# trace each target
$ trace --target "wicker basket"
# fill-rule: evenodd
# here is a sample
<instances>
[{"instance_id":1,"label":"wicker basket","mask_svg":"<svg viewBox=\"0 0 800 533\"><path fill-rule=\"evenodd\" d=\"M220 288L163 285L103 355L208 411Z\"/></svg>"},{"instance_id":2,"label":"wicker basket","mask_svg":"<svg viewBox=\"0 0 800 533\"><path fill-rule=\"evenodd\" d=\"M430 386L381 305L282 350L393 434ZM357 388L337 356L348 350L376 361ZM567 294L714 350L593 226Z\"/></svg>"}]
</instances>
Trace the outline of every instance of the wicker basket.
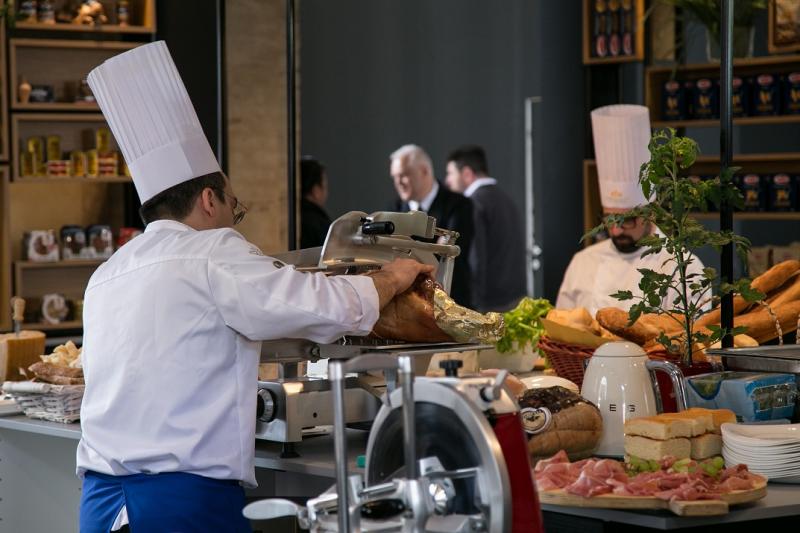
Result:
<instances>
[{"instance_id":1,"label":"wicker basket","mask_svg":"<svg viewBox=\"0 0 800 533\"><path fill-rule=\"evenodd\" d=\"M21 382L5 382L2 387L5 392L13 397L15 401L29 418L41 419L55 422L70 423L79 420L81 403L84 392L85 385L57 385L38 382L25 381Z\"/></svg>"},{"instance_id":2,"label":"wicker basket","mask_svg":"<svg viewBox=\"0 0 800 533\"><path fill-rule=\"evenodd\" d=\"M545 336L539 339L538 346L544 354L550 365L555 371L557 375L573 382L580 388L584 377L584 361L593 355L595 348L580 345L568 344L553 340Z\"/></svg>"}]
</instances>

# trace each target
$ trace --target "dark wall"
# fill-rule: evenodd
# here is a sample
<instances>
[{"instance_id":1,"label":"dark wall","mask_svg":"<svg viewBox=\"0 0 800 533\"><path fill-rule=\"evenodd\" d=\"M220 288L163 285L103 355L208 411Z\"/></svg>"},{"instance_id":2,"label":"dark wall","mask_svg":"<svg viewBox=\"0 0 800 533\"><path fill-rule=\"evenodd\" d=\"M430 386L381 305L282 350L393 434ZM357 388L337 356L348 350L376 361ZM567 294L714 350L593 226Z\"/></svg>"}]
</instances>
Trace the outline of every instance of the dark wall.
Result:
<instances>
[{"instance_id":1,"label":"dark wall","mask_svg":"<svg viewBox=\"0 0 800 533\"><path fill-rule=\"evenodd\" d=\"M224 57L222 31L224 24L224 0L169 0L157 3L157 40L165 40L189 94L209 142L224 170L225 166L224 156L225 140L223 124L225 124L223 87Z\"/></svg>"},{"instance_id":2,"label":"dark wall","mask_svg":"<svg viewBox=\"0 0 800 533\"><path fill-rule=\"evenodd\" d=\"M461 143L478 143L487 149L491 174L514 197L521 212L524 206L524 98L537 95L544 97L535 126L537 238L544 250L542 277L545 295L554 298L567 263L577 247L581 229L581 160L583 156L582 68L580 64L580 3L510 0L501 3L472 0L350 0L346 1L306 0L300 1L301 71L301 152L314 155L327 164L331 187L328 208L334 217L350 210L374 211L387 208L395 195L388 173L388 155L401 144L416 143L427 149L433 159L437 178L444 179L446 153Z\"/></svg>"}]
</instances>

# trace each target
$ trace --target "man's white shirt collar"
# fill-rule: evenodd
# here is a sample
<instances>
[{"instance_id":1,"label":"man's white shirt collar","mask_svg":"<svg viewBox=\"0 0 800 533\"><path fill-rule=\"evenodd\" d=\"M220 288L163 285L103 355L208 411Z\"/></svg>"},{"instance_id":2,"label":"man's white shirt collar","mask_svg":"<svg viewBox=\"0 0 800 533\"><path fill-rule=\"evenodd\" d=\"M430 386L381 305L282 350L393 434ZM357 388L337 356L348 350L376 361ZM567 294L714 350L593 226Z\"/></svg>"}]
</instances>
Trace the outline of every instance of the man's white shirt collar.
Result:
<instances>
[{"instance_id":1,"label":"man's white shirt collar","mask_svg":"<svg viewBox=\"0 0 800 533\"><path fill-rule=\"evenodd\" d=\"M477 179L463 192L464 196L469 198L473 195L476 190L483 186L492 185L496 185L498 181L490 177L482 177Z\"/></svg>"},{"instance_id":2,"label":"man's white shirt collar","mask_svg":"<svg viewBox=\"0 0 800 533\"><path fill-rule=\"evenodd\" d=\"M428 212L439 190L439 185L437 181L434 181L431 191L428 194L421 202L410 200L408 202L409 209L414 211L421 210L421 211Z\"/></svg>"}]
</instances>

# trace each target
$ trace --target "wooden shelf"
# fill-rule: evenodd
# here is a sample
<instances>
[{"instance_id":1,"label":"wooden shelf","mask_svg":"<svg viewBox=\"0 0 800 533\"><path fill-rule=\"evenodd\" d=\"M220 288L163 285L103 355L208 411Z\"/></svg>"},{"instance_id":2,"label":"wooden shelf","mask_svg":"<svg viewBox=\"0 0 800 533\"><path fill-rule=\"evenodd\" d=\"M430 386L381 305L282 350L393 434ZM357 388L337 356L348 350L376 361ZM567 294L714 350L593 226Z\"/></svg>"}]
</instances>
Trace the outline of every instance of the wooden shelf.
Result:
<instances>
[{"instance_id":1,"label":"wooden shelf","mask_svg":"<svg viewBox=\"0 0 800 533\"><path fill-rule=\"evenodd\" d=\"M50 182L65 183L132 183L132 178L127 176L84 177L79 177L75 176L67 177L58 177L34 176L32 177L18 177L15 179L15 183L46 183Z\"/></svg>"},{"instance_id":2,"label":"wooden shelf","mask_svg":"<svg viewBox=\"0 0 800 533\"><path fill-rule=\"evenodd\" d=\"M66 321L55 324L42 322L34 323L23 323L21 328L28 330L59 330L82 329L82 321L78 320L73 320L71 321Z\"/></svg>"},{"instance_id":3,"label":"wooden shelf","mask_svg":"<svg viewBox=\"0 0 800 533\"><path fill-rule=\"evenodd\" d=\"M738 117L733 119L734 125L768 125L792 123L796 123L800 122L800 114L794 115L761 116L745 117ZM664 121L653 121L650 125L654 128L665 128L670 127L674 128L689 127L718 127L720 123L719 119L700 119L696 120Z\"/></svg>"},{"instance_id":4,"label":"wooden shelf","mask_svg":"<svg viewBox=\"0 0 800 533\"><path fill-rule=\"evenodd\" d=\"M715 63L696 64L647 68L645 74L645 104L650 110L652 127L711 127L719 125L719 119L667 121L661 120L663 87L666 82L674 79L679 81L696 80L702 78L720 79L720 63ZM772 74L784 74L800 70L800 54L757 57L734 60L734 76L744 77L755 76L767 73ZM777 116L753 116L734 118L734 124L745 125L763 125L800 122L800 115L781 115Z\"/></svg>"},{"instance_id":5,"label":"wooden shelf","mask_svg":"<svg viewBox=\"0 0 800 533\"><path fill-rule=\"evenodd\" d=\"M800 212L734 212L734 220L751 221L800 221ZM719 213L713 212L707 213L697 213L691 216L698 220L719 220Z\"/></svg>"},{"instance_id":6,"label":"wooden shelf","mask_svg":"<svg viewBox=\"0 0 800 533\"><path fill-rule=\"evenodd\" d=\"M638 62L643 61L643 59L635 55L630 56L624 56L602 57L590 57L583 60L583 65L619 64Z\"/></svg>"},{"instance_id":7,"label":"wooden shelf","mask_svg":"<svg viewBox=\"0 0 800 533\"><path fill-rule=\"evenodd\" d=\"M596 57L592 56L592 25L591 0L583 0L582 31L582 53L584 65L613 64L618 64L642 61L644 60L644 38L645 30L644 17L645 11L644 0L635 0L633 7L633 22L635 29L632 43L634 54L629 56L620 56Z\"/></svg>"},{"instance_id":8,"label":"wooden shelf","mask_svg":"<svg viewBox=\"0 0 800 533\"><path fill-rule=\"evenodd\" d=\"M124 34L155 34L155 28L146 26L135 26L131 25L127 26L111 25L109 24L97 26L82 25L67 23L46 24L44 23L17 22L15 28L19 30L52 31L63 31L85 33L101 33Z\"/></svg>"},{"instance_id":9,"label":"wooden shelf","mask_svg":"<svg viewBox=\"0 0 800 533\"><path fill-rule=\"evenodd\" d=\"M75 268L98 267L107 260L105 259L95 259L93 260L84 259L80 260L65 260L54 262L32 261L16 261L15 266L21 270L32 269L46 269L69 268Z\"/></svg>"},{"instance_id":10,"label":"wooden shelf","mask_svg":"<svg viewBox=\"0 0 800 533\"><path fill-rule=\"evenodd\" d=\"M12 103L11 109L15 111L36 111L41 112L64 111L79 111L83 112L87 111L96 113L100 110L98 105L95 103L74 103L64 102L42 103L29 103L25 104L17 102L18 103Z\"/></svg>"}]
</instances>

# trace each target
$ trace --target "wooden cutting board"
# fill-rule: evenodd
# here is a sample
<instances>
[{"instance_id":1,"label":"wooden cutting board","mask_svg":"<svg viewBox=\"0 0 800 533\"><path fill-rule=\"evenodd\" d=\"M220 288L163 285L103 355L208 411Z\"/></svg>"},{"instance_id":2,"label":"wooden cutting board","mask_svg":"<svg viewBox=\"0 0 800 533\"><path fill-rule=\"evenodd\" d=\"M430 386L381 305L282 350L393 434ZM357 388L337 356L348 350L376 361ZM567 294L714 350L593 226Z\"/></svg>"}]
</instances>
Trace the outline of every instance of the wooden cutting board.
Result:
<instances>
[{"instance_id":1,"label":"wooden cutting board","mask_svg":"<svg viewBox=\"0 0 800 533\"><path fill-rule=\"evenodd\" d=\"M730 506L759 500L767 494L767 480L762 478L752 490L735 491L721 495L722 500L672 501L665 501L654 497L638 496L623 496L612 494L605 494L589 498L579 496L567 493L563 490L543 491L538 492L540 503L565 506L630 510L669 510L680 516L708 516L726 514Z\"/></svg>"}]
</instances>

